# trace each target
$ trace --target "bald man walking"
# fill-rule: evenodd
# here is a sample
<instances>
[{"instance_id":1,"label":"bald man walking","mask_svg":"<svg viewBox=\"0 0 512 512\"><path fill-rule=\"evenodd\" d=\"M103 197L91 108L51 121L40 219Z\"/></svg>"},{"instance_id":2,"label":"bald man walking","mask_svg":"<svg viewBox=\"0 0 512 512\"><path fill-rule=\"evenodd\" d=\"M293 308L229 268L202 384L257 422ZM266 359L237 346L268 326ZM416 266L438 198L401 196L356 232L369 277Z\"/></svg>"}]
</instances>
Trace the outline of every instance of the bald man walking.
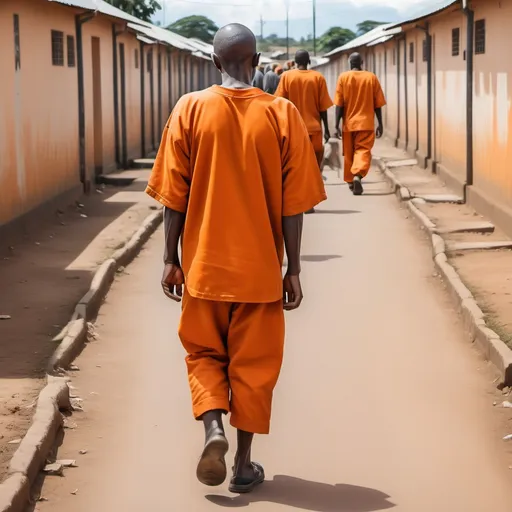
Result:
<instances>
[{"instance_id":1,"label":"bald man walking","mask_svg":"<svg viewBox=\"0 0 512 512\"><path fill-rule=\"evenodd\" d=\"M194 417L204 423L205 443L197 468L197 477L204 485L222 485L227 475L225 456L229 448L223 425L223 414L231 413L231 423L237 430L238 445L229 490L236 493L248 493L265 480L264 468L250 458L253 435L269 433L273 392L281 369L284 341L284 310L291 311L299 307L303 297L300 279L300 248L303 214L327 197L304 122L291 102L270 95L250 85L259 60L254 33L242 25L232 24L221 29L215 36L213 62L222 75L222 85L184 96L179 100L166 126L147 192L165 206L165 246L162 288L167 298L184 303L178 332L185 350ZM285 249L288 263L284 280L281 271ZM181 260L178 251L180 236L182 240Z\"/></svg>"},{"instance_id":2,"label":"bald man walking","mask_svg":"<svg viewBox=\"0 0 512 512\"><path fill-rule=\"evenodd\" d=\"M344 157L344 179L348 184L354 195L361 195L363 191L362 181L370 170L372 156L371 152L375 142L375 137L380 138L383 133L382 108L386 103L382 89L378 79L375 74L362 70L363 62L361 54L355 53L349 57L351 70L341 74L338 80L335 98L334 102L336 106L336 123L337 135L342 138ZM375 116L379 122L375 131ZM343 119L343 126L342 133L340 129L340 124Z\"/></svg>"}]
</instances>

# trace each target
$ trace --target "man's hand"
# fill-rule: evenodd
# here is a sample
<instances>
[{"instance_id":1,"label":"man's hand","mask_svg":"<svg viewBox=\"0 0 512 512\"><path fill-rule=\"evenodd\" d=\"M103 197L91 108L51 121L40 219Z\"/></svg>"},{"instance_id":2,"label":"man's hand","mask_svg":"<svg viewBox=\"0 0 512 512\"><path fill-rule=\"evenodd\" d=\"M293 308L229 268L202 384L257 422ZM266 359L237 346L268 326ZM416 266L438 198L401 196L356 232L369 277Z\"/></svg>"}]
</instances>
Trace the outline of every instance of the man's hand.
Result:
<instances>
[{"instance_id":1,"label":"man's hand","mask_svg":"<svg viewBox=\"0 0 512 512\"><path fill-rule=\"evenodd\" d=\"M341 141L342 137L342 133L340 128L338 127L336 130L336 138L340 139Z\"/></svg>"},{"instance_id":2,"label":"man's hand","mask_svg":"<svg viewBox=\"0 0 512 512\"><path fill-rule=\"evenodd\" d=\"M283 306L286 311L291 311L297 309L300 305L302 301L303 297L299 275L292 275L286 274L283 281Z\"/></svg>"},{"instance_id":3,"label":"man's hand","mask_svg":"<svg viewBox=\"0 0 512 512\"><path fill-rule=\"evenodd\" d=\"M328 143L331 137L329 130L326 130L324 133L324 139L325 143Z\"/></svg>"},{"instance_id":4,"label":"man's hand","mask_svg":"<svg viewBox=\"0 0 512 512\"><path fill-rule=\"evenodd\" d=\"M165 295L169 298L176 302L181 302L183 292L184 276L183 272L180 266L176 264L166 264L164 268L161 284Z\"/></svg>"},{"instance_id":5,"label":"man's hand","mask_svg":"<svg viewBox=\"0 0 512 512\"><path fill-rule=\"evenodd\" d=\"M379 125L376 130L376 136L378 139L382 137L383 133L383 126L379 124Z\"/></svg>"}]
</instances>

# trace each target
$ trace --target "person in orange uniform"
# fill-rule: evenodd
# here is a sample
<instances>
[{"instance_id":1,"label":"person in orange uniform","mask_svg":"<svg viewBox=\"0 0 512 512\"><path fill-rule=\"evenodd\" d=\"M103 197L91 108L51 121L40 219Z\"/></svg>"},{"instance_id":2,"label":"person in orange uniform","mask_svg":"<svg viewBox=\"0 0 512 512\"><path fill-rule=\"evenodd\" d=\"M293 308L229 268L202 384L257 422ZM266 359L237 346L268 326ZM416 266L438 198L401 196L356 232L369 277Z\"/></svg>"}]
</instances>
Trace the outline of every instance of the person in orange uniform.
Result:
<instances>
[{"instance_id":1,"label":"person in orange uniform","mask_svg":"<svg viewBox=\"0 0 512 512\"><path fill-rule=\"evenodd\" d=\"M362 70L363 61L360 54L354 53L349 58L351 70L341 74L338 80L335 98L334 102L336 106L336 128L338 137L342 138L344 157L344 178L355 195L361 195L363 191L362 179L368 174L371 164L371 152L375 142L375 137L379 138L383 135L382 107L387 104L378 78L373 73ZM378 126L375 132L375 115L378 121ZM343 129L341 134L340 125L343 118Z\"/></svg>"},{"instance_id":2,"label":"person in orange uniform","mask_svg":"<svg viewBox=\"0 0 512 512\"><path fill-rule=\"evenodd\" d=\"M296 52L295 61L298 68L285 73L282 77L275 95L289 99L298 109L305 123L320 167L323 159L324 151L322 136L322 121L324 128L324 138L327 143L330 138L327 111L333 104L328 92L325 78L318 72L308 69L311 61L309 53L303 49Z\"/></svg>"},{"instance_id":3,"label":"person in orange uniform","mask_svg":"<svg viewBox=\"0 0 512 512\"><path fill-rule=\"evenodd\" d=\"M265 480L263 467L250 458L253 434L269 434L272 396L281 369L284 340L284 311L299 308L303 297L300 280L300 247L303 213L325 199L325 192L305 125L293 104L250 86L259 58L254 34L243 25L231 24L219 30L214 39L213 62L222 75L222 85L183 96L176 105L167 124L146 192L164 205L165 247L162 288L168 298L183 302L179 335L185 350L194 417L205 424L205 443L197 468L197 477L204 485L222 485L227 475L225 456L229 448L223 425L223 414L231 413L231 425L237 429L238 446L229 490L238 493L249 492ZM285 249L289 263L283 279L282 267ZM182 250L180 259L178 248L180 238Z\"/></svg>"}]
</instances>

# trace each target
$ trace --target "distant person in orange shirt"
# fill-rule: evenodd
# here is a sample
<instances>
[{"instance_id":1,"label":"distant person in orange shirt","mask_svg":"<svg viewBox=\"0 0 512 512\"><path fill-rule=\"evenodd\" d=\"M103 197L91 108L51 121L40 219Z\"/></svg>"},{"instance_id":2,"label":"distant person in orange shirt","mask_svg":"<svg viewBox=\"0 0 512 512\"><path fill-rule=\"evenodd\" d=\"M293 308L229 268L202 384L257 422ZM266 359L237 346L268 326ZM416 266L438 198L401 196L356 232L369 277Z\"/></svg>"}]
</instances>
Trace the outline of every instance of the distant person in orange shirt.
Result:
<instances>
[{"instance_id":1,"label":"distant person in orange shirt","mask_svg":"<svg viewBox=\"0 0 512 512\"><path fill-rule=\"evenodd\" d=\"M297 68L282 75L276 95L290 100L298 109L305 123L320 167L323 159L324 151L322 136L322 122L324 129L323 135L326 142L330 140L330 133L328 123L327 111L333 104L328 92L326 81L323 75L316 71L307 69L311 63L309 53L304 50L298 50L295 57Z\"/></svg>"},{"instance_id":2,"label":"distant person in orange shirt","mask_svg":"<svg viewBox=\"0 0 512 512\"><path fill-rule=\"evenodd\" d=\"M179 335L185 349L194 416L205 424L205 443L197 468L197 477L204 485L222 485L227 475L225 456L229 449L223 425L223 414L231 413L231 423L238 431L238 444L229 491L236 493L250 492L265 479L263 467L251 459L251 448L254 434L269 434L273 391L281 369L284 341L284 311L299 308L303 297L300 280L300 247L303 213L325 199L325 192L304 122L291 102L270 95L250 86L259 58L254 34L243 25L233 24L220 29L215 36L213 62L222 74L222 85L183 96L178 102L167 124L147 189L147 193L165 206L165 248L162 286L166 297L179 302L183 298ZM284 250L288 261L286 275L282 277ZM181 260L178 253L180 237L182 242Z\"/></svg>"},{"instance_id":3,"label":"distant person in orange shirt","mask_svg":"<svg viewBox=\"0 0 512 512\"><path fill-rule=\"evenodd\" d=\"M375 137L380 138L383 133L382 108L387 104L378 78L373 73L362 70L363 61L360 54L354 53L349 58L351 70L341 74L338 80L335 98L334 102L336 106L336 127L338 137L342 137L344 157L344 178L355 195L361 195L363 191L362 179L368 174L371 164L371 151L375 142ZM375 115L378 121L378 126L375 132ZM339 127L343 118L342 134Z\"/></svg>"}]
</instances>

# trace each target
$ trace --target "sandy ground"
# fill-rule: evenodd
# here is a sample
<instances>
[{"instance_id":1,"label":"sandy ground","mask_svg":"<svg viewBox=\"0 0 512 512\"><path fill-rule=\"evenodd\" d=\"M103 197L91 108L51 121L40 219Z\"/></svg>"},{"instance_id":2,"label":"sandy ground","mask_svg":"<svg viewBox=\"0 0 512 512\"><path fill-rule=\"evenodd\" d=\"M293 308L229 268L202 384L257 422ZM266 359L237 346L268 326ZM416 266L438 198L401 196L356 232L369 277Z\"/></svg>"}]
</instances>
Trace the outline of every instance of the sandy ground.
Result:
<instances>
[{"instance_id":1,"label":"sandy ground","mask_svg":"<svg viewBox=\"0 0 512 512\"><path fill-rule=\"evenodd\" d=\"M319 207L317 214L306 218L303 245L303 284L306 296L302 309L287 316L287 345L284 369L275 396L272 434L256 440L253 456L266 466L267 482L251 496L231 496L224 487L207 489L195 481L195 467L203 439L202 426L193 421L182 349L175 333L180 309L162 295L159 286L163 237L160 231L126 273L117 280L98 318L98 337L76 361L81 370L72 377L73 392L82 398L84 410L68 419L69 427L58 457L76 459L79 467L67 469L64 477L48 477L38 492L47 500L29 507L42 512L140 511L165 512L176 510L199 512L248 507L256 512L298 510L325 512L366 512L393 509L405 512L509 512L512 501L511 456L501 438L507 432L511 411L492 407L499 398L493 372L468 343L433 268L427 243L387 191L381 177L375 173L364 197L354 198L340 182L328 183L329 200ZM234 432L230 429L231 448L229 466L234 450Z\"/></svg>"},{"instance_id":2,"label":"sandy ground","mask_svg":"<svg viewBox=\"0 0 512 512\"><path fill-rule=\"evenodd\" d=\"M92 274L99 265L128 240L148 214L153 203L147 200L142 191L143 183L137 182L126 189L107 187L103 191L84 198L81 203L55 213L54 221L43 224L38 231L22 236L9 247L0 246L0 315L9 315L12 319L0 321L0 481L4 476L8 463L18 445L8 443L23 437L31 422L35 400L44 383L44 374L48 359L56 347L53 339L68 322L77 302L89 288ZM143 178L148 172L141 172Z\"/></svg>"}]
</instances>

